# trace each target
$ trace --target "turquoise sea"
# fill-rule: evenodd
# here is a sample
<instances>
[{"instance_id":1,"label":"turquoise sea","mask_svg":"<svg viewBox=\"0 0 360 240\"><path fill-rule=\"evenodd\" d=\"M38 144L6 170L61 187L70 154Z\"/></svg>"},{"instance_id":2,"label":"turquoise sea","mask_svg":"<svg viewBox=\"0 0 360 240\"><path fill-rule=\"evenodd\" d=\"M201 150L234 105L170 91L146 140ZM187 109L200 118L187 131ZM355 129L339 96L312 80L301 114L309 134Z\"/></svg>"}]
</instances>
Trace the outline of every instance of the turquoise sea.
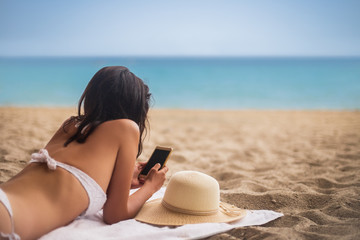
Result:
<instances>
[{"instance_id":1,"label":"turquoise sea","mask_svg":"<svg viewBox=\"0 0 360 240\"><path fill-rule=\"evenodd\" d=\"M16 57L1 57L0 62L0 106L75 106L88 82L97 70L104 66L115 65L122 65L127 67L148 84L153 95L153 108L218 109L296 109L349 110L360 109L360 58L196 58L126 57L49 57L45 58L35 57L22 58Z\"/></svg>"}]
</instances>

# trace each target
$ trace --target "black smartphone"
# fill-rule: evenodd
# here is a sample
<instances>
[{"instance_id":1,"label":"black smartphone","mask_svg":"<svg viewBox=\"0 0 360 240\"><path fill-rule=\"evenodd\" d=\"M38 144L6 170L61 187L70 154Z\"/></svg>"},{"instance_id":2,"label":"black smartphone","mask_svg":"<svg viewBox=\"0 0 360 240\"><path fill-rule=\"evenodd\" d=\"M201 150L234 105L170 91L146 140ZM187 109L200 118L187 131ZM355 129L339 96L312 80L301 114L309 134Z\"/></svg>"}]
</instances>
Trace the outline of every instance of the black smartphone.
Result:
<instances>
[{"instance_id":1,"label":"black smartphone","mask_svg":"<svg viewBox=\"0 0 360 240\"><path fill-rule=\"evenodd\" d=\"M163 147L157 146L153 152L150 158L145 166L141 172L140 171L139 177L140 179L144 179L147 175L148 173L151 169L156 163L160 163L161 165L160 169L164 167L172 151L172 148L167 147Z\"/></svg>"}]
</instances>

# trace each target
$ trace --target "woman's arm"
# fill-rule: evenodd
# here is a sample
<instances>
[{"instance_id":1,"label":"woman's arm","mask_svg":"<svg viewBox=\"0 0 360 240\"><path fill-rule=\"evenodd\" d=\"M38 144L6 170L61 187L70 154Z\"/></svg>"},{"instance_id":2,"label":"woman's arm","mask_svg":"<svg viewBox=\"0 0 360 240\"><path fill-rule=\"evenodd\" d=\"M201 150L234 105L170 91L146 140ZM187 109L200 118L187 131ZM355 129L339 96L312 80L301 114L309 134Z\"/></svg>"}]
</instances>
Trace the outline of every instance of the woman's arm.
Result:
<instances>
[{"instance_id":1,"label":"woman's arm","mask_svg":"<svg viewBox=\"0 0 360 240\"><path fill-rule=\"evenodd\" d=\"M107 192L107 196L108 198L104 206L104 221L109 224L113 224L122 220L133 218L141 208L144 203L151 197L153 193L160 189L165 180L165 175L168 168L164 168L158 172L159 166L156 166L150 171L148 179L140 189L129 197L129 193L132 181L136 158L138 150L139 136L139 130L137 125L131 121L122 121L121 132L119 135L119 140L120 144L114 169L110 183Z\"/></svg>"},{"instance_id":2,"label":"woman's arm","mask_svg":"<svg viewBox=\"0 0 360 240\"><path fill-rule=\"evenodd\" d=\"M161 166L160 164L156 164L150 171L148 174L147 178L143 186L129 197L128 207L129 211L133 214L131 218L135 217L136 215L143 205L153 194L154 193L160 189L164 182L166 178L166 173L168 169L169 168L165 167L159 171L159 169Z\"/></svg>"}]
</instances>

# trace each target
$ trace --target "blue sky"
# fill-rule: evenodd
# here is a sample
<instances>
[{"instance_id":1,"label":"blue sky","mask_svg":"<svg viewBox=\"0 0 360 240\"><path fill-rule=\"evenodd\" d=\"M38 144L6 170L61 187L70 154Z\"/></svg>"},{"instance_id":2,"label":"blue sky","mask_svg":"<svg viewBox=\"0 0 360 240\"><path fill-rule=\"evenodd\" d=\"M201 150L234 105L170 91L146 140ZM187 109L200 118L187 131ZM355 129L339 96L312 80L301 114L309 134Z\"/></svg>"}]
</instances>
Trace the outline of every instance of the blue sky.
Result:
<instances>
[{"instance_id":1,"label":"blue sky","mask_svg":"<svg viewBox=\"0 0 360 240\"><path fill-rule=\"evenodd\" d=\"M360 56L360 1L356 0L228 0L211 1L213 0L145 1L136 0L130 1L72 0L53 1L25 0L0 0L0 56Z\"/></svg>"}]
</instances>

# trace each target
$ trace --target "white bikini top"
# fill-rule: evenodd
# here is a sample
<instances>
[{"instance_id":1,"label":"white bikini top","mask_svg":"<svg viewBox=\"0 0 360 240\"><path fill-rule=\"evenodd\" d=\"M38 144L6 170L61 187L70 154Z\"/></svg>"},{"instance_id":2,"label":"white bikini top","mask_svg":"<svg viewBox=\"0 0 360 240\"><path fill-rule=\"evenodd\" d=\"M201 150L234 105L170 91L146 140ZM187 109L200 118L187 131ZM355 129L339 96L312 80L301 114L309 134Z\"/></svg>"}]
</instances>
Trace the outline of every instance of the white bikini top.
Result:
<instances>
[{"instance_id":1,"label":"white bikini top","mask_svg":"<svg viewBox=\"0 0 360 240\"><path fill-rule=\"evenodd\" d=\"M48 168L51 170L55 170L57 166L58 166L66 170L76 177L82 185L87 193L89 198L89 203L88 207L80 216L92 215L96 213L102 209L107 199L107 197L105 193L98 183L88 175L82 171L77 168L67 164L57 161L49 156L47 149L41 149L38 153L34 153L31 155L31 159L29 163L47 163Z\"/></svg>"}]
</instances>

